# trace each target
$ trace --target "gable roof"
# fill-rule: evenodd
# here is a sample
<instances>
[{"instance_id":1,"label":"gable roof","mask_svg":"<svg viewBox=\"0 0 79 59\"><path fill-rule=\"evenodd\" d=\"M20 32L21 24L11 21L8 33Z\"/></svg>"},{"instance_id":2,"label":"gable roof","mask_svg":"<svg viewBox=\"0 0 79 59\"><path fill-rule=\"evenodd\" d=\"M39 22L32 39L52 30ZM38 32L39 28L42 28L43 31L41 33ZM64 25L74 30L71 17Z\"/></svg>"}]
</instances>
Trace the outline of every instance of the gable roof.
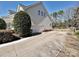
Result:
<instances>
[{"instance_id":1,"label":"gable roof","mask_svg":"<svg viewBox=\"0 0 79 59\"><path fill-rule=\"evenodd\" d=\"M19 6L23 8L23 9L27 9L29 7L22 4L18 4L17 8L18 10Z\"/></svg>"},{"instance_id":2,"label":"gable roof","mask_svg":"<svg viewBox=\"0 0 79 59\"><path fill-rule=\"evenodd\" d=\"M25 10L26 10L30 8L38 5L42 3L43 2L36 2L36 3L26 6L22 4L17 5L21 7ZM18 7L17 8L18 10Z\"/></svg>"},{"instance_id":3,"label":"gable roof","mask_svg":"<svg viewBox=\"0 0 79 59\"><path fill-rule=\"evenodd\" d=\"M8 14L11 15L16 13L16 12L12 10L8 10Z\"/></svg>"}]
</instances>

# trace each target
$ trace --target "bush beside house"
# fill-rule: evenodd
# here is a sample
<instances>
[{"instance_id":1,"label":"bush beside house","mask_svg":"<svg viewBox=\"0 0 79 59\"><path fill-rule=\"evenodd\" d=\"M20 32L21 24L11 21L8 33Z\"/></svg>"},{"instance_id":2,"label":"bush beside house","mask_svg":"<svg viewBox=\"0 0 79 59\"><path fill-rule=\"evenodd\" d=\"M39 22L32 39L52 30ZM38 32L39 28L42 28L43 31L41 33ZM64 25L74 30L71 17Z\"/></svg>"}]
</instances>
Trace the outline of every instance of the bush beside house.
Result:
<instances>
[{"instance_id":1,"label":"bush beside house","mask_svg":"<svg viewBox=\"0 0 79 59\"><path fill-rule=\"evenodd\" d=\"M6 29L6 25L7 26L5 21L4 20L0 18L0 30L5 29Z\"/></svg>"},{"instance_id":2,"label":"bush beside house","mask_svg":"<svg viewBox=\"0 0 79 59\"><path fill-rule=\"evenodd\" d=\"M31 33L31 19L29 15L25 12L23 11L19 11L21 12L16 13L14 17L13 23L15 32L18 34L20 35L18 36L25 37L26 37L30 35Z\"/></svg>"}]
</instances>

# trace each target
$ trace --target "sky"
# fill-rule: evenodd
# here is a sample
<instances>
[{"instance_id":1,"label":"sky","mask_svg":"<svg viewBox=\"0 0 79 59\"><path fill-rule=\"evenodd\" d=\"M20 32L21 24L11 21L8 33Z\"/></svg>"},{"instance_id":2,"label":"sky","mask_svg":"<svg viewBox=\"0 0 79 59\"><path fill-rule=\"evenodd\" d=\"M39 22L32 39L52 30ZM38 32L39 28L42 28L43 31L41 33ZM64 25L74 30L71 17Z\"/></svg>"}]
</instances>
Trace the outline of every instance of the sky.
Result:
<instances>
[{"instance_id":1,"label":"sky","mask_svg":"<svg viewBox=\"0 0 79 59\"><path fill-rule=\"evenodd\" d=\"M79 3L76 1L43 1L43 3L45 7L49 13L60 10L69 8L77 5ZM8 15L8 10L12 10L16 11L17 5L19 4L30 5L37 2L38 1L0 1L0 16L4 16Z\"/></svg>"}]
</instances>

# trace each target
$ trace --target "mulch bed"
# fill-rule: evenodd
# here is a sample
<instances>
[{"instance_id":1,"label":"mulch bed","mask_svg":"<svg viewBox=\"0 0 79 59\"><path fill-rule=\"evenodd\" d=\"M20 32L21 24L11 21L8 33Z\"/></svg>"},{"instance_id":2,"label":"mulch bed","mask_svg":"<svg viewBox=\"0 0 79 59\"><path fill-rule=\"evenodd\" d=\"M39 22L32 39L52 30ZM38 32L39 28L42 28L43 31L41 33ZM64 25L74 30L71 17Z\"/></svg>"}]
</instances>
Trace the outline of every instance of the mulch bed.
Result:
<instances>
[{"instance_id":1,"label":"mulch bed","mask_svg":"<svg viewBox=\"0 0 79 59\"><path fill-rule=\"evenodd\" d=\"M4 31L0 31L0 44L11 42L17 40L21 39L19 38L21 37L14 36L11 31L2 30Z\"/></svg>"}]
</instances>

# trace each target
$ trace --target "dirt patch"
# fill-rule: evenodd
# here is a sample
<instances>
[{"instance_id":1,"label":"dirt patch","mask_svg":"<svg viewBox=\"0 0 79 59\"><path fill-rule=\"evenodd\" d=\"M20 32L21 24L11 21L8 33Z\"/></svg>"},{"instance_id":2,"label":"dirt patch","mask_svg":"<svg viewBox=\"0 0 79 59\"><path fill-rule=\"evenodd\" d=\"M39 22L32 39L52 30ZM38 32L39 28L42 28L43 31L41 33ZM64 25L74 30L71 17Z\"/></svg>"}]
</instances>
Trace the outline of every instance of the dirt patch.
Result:
<instances>
[{"instance_id":1,"label":"dirt patch","mask_svg":"<svg viewBox=\"0 0 79 59\"><path fill-rule=\"evenodd\" d=\"M61 57L67 57L65 56L70 57L79 57L79 40L77 40L77 37L73 35L68 35L65 42L64 49L63 47L62 51L59 51L61 52L57 55Z\"/></svg>"}]
</instances>

